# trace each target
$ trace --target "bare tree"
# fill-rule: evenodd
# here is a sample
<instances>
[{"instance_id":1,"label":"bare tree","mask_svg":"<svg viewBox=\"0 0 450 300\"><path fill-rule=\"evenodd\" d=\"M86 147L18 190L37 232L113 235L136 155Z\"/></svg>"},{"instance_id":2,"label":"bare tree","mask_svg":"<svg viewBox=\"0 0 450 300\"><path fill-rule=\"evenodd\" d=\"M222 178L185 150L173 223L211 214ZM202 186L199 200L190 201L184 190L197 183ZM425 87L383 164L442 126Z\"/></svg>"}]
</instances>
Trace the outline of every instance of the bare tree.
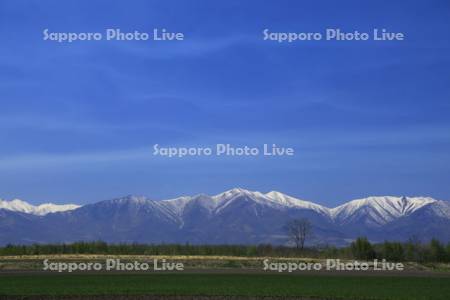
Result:
<instances>
[{"instance_id":1,"label":"bare tree","mask_svg":"<svg viewBox=\"0 0 450 300\"><path fill-rule=\"evenodd\" d=\"M306 239L312 236L312 226L309 220L305 218L297 219L288 221L284 227L285 230L289 238L289 240L295 243L297 249L303 249Z\"/></svg>"}]
</instances>

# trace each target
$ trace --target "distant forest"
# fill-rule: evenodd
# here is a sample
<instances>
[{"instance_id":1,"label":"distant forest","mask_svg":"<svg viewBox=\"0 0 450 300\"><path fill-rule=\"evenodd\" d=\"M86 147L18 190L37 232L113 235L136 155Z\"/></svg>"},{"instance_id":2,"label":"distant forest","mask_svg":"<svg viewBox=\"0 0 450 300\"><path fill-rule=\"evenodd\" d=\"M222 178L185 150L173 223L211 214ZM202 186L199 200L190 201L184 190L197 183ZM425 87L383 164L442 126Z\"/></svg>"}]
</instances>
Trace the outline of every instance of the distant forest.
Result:
<instances>
[{"instance_id":1,"label":"distant forest","mask_svg":"<svg viewBox=\"0 0 450 300\"><path fill-rule=\"evenodd\" d=\"M78 242L67 244L6 245L0 248L0 256L16 255L86 254L133 255L156 255L223 256L258 257L295 257L357 259L361 260L384 259L389 261L436 262L450 262L450 243L446 245L434 239L427 243L422 243L412 240L403 243L397 242L386 242L372 245L365 237L359 237L347 247L338 248L331 246L297 248L282 246L274 246L269 244L255 245L207 245L173 244L109 244L101 241L89 242Z\"/></svg>"}]
</instances>

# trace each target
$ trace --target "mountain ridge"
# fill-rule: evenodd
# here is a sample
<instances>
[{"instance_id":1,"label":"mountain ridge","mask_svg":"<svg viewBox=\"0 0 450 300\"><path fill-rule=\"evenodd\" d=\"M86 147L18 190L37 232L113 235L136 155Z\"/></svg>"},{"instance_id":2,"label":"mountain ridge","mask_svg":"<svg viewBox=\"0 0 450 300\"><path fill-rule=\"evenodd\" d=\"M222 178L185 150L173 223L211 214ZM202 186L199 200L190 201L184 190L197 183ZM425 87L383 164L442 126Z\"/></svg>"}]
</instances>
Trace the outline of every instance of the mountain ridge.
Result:
<instances>
[{"instance_id":1,"label":"mountain ridge","mask_svg":"<svg viewBox=\"0 0 450 300\"><path fill-rule=\"evenodd\" d=\"M12 211L20 212L37 215L45 215L51 213L72 210L81 207L80 205L70 204L62 204L62 205L50 203L45 203L38 205L33 205L25 201L19 199L15 199L8 201L0 199L0 209L4 209Z\"/></svg>"},{"instance_id":2,"label":"mountain ridge","mask_svg":"<svg viewBox=\"0 0 450 300\"><path fill-rule=\"evenodd\" d=\"M130 195L85 205L80 207L42 214L0 209L0 244L11 242L19 243L38 242L68 242L82 240L103 240L111 242L182 243L235 243L239 244L258 243L284 244L287 240L283 228L288 219L307 218L314 228L314 242L341 245L363 234L376 242L391 239L405 240L414 234L427 239L434 236L450 242L450 203L427 197L399 197L389 196L371 197L353 200L333 208L329 208L309 201L303 200L275 191L264 193L235 188L212 196L201 194L164 200L153 200L147 197Z\"/></svg>"},{"instance_id":3,"label":"mountain ridge","mask_svg":"<svg viewBox=\"0 0 450 300\"><path fill-rule=\"evenodd\" d=\"M444 200L437 200L430 197L416 196L412 197L402 196L370 196L363 198L353 199L335 207L330 207L318 204L314 202L301 199L276 191L272 191L265 193L238 188L234 188L212 196L205 194L198 194L194 196L181 196L176 198L157 200L150 199L146 196L129 195L89 204L94 204L104 202L130 201L141 203L156 202L165 204L175 210L179 210L191 201L202 198L205 206L216 209L225 204L223 199L232 200L233 197L244 194L256 201L262 202L266 201L266 204L279 205L294 208L302 208L315 210L327 215L332 219L336 219L344 212L351 214L363 207L390 208L385 212L396 217L404 216L411 213L425 205ZM14 199L10 201L0 199L0 209L2 209L38 215L44 215L50 213L74 210L84 206L83 205L71 204L61 204L45 203L38 205L33 205L25 201L18 199Z\"/></svg>"}]
</instances>

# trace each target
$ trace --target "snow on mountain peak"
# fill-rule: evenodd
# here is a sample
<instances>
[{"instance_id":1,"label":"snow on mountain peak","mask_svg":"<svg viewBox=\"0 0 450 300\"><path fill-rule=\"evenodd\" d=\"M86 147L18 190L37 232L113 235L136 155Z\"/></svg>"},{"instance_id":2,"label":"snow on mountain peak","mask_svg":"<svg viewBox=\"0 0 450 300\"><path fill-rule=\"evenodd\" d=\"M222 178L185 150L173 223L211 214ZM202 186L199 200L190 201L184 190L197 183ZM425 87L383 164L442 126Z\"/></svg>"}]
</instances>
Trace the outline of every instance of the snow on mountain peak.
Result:
<instances>
[{"instance_id":1,"label":"snow on mountain peak","mask_svg":"<svg viewBox=\"0 0 450 300\"><path fill-rule=\"evenodd\" d=\"M328 215L329 213L329 208L320 205L315 203L299 199L293 197L276 191L272 191L270 192L265 194L265 196L269 197L269 198L278 203L285 206L298 208L309 209L313 210L322 214Z\"/></svg>"},{"instance_id":2,"label":"snow on mountain peak","mask_svg":"<svg viewBox=\"0 0 450 300\"><path fill-rule=\"evenodd\" d=\"M46 203L36 206L30 204L26 202L19 199L15 199L11 201L1 200L0 198L0 209L3 209L12 211L25 213L37 215L41 216L45 215L49 213L59 212L73 210L78 208L81 206L72 204L59 205L51 203Z\"/></svg>"},{"instance_id":3,"label":"snow on mountain peak","mask_svg":"<svg viewBox=\"0 0 450 300\"><path fill-rule=\"evenodd\" d=\"M223 192L211 197L214 198L216 200L227 198L234 197L238 195L263 195L259 192L255 192L251 191L241 188L233 188L233 189Z\"/></svg>"},{"instance_id":4,"label":"snow on mountain peak","mask_svg":"<svg viewBox=\"0 0 450 300\"><path fill-rule=\"evenodd\" d=\"M58 205L51 203L45 203L36 207L35 214L40 215L45 215L51 213L67 211L73 210L81 207L80 205L70 204Z\"/></svg>"},{"instance_id":5,"label":"snow on mountain peak","mask_svg":"<svg viewBox=\"0 0 450 300\"><path fill-rule=\"evenodd\" d=\"M181 216L183 213L184 209L189 202L191 201L192 197L188 196L181 196L183 197L173 198L175 199L164 200L160 201L160 202L177 216Z\"/></svg>"}]
</instances>

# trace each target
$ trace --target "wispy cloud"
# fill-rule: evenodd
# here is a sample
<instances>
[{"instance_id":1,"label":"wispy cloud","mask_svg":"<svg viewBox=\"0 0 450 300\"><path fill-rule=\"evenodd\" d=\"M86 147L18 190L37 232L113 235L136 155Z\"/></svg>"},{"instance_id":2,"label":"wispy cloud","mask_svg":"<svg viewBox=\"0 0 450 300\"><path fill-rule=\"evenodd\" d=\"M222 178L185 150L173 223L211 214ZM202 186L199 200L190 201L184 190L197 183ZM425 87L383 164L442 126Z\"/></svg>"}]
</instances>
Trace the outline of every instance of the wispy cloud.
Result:
<instances>
[{"instance_id":1,"label":"wispy cloud","mask_svg":"<svg viewBox=\"0 0 450 300\"><path fill-rule=\"evenodd\" d=\"M87 164L107 162L127 161L147 159L151 158L152 149L150 145L148 148L140 148L116 151L103 151L78 153L56 154L42 153L44 154L29 154L0 157L0 169L23 168L28 168L43 167L50 168L63 165L83 164Z\"/></svg>"},{"instance_id":2,"label":"wispy cloud","mask_svg":"<svg viewBox=\"0 0 450 300\"><path fill-rule=\"evenodd\" d=\"M161 43L144 41L138 42L118 42L114 43L115 48L123 52L123 53L144 58L161 59L180 58L197 57L211 53L225 50L237 45L252 42L254 37L241 35L243 36L232 36L216 38L190 38L188 35L183 41L165 42Z\"/></svg>"}]
</instances>

